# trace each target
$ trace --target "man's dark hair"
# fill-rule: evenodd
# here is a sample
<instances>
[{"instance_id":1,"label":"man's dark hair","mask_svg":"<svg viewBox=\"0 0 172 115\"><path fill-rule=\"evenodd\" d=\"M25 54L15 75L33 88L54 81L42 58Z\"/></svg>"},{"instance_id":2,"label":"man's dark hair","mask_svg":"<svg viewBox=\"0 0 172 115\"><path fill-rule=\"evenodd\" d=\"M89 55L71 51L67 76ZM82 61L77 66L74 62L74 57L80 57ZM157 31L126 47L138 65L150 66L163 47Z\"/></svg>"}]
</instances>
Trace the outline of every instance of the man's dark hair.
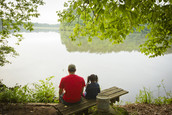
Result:
<instances>
[{"instance_id":1,"label":"man's dark hair","mask_svg":"<svg viewBox=\"0 0 172 115\"><path fill-rule=\"evenodd\" d=\"M75 72L76 70L76 68L74 64L70 64L68 67L68 71L71 72Z\"/></svg>"}]
</instances>

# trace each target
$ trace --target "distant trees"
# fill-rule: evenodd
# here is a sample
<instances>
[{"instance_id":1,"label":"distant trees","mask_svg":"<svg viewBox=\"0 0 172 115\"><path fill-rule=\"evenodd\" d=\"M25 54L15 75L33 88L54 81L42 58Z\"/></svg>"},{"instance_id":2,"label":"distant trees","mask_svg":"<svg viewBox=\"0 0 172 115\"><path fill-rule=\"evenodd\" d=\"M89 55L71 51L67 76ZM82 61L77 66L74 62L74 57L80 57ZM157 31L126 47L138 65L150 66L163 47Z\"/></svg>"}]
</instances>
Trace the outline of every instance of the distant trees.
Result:
<instances>
[{"instance_id":1,"label":"distant trees","mask_svg":"<svg viewBox=\"0 0 172 115\"><path fill-rule=\"evenodd\" d=\"M70 34L71 36L72 31L60 31L62 44L64 44L69 52L77 52L77 51L81 52L98 53L102 54L105 53L118 52L125 51L129 52L134 51L139 51L139 46L140 44L145 42L146 38L145 40L144 38L146 34L142 33L134 33L127 36L123 44L110 44L112 43L108 40L100 40L100 39L96 37L93 39L92 39L91 43L87 41L88 40L84 37L80 38L76 38L76 41L72 43L71 44L71 40L69 38Z\"/></svg>"},{"instance_id":2,"label":"distant trees","mask_svg":"<svg viewBox=\"0 0 172 115\"><path fill-rule=\"evenodd\" d=\"M43 0L1 0L0 3L0 66L2 66L6 63L10 63L9 62L6 58L7 55L16 56L17 54L13 47L12 47L8 45L8 41L11 35L17 38L18 40L18 44L22 39L22 35L17 32L20 32L21 28L22 27L27 30L32 31L33 29L33 25L30 21L31 17L38 17L39 15L37 9L39 5L43 5L44 4Z\"/></svg>"},{"instance_id":3,"label":"distant trees","mask_svg":"<svg viewBox=\"0 0 172 115\"><path fill-rule=\"evenodd\" d=\"M64 4L69 9L57 12L58 16L60 17L59 21L66 22L70 23L78 19L78 22L73 30L73 34L70 36L73 41L78 37L83 36L87 36L89 41L93 39L91 38L97 37L102 40L108 39L115 44L122 43L125 39L127 34L134 32L134 27L137 31L141 31L145 29L146 26L150 31L146 37L148 38L140 47L141 52L150 57L160 56L164 54L167 50L167 49L171 47L172 41L172 0L74 0ZM82 20L84 24L79 24L80 20Z\"/></svg>"},{"instance_id":4,"label":"distant trees","mask_svg":"<svg viewBox=\"0 0 172 115\"><path fill-rule=\"evenodd\" d=\"M59 27L60 24L52 24L40 23L33 23L34 27L57 27L55 28Z\"/></svg>"}]
</instances>

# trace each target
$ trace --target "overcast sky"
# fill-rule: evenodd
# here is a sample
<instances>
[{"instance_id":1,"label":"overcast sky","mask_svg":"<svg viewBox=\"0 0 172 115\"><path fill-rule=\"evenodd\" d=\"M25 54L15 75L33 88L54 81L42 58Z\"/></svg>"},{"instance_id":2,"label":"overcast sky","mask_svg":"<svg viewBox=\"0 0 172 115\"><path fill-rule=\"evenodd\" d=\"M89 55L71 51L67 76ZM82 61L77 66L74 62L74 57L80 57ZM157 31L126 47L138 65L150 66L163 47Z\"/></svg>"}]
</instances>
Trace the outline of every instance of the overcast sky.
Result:
<instances>
[{"instance_id":1,"label":"overcast sky","mask_svg":"<svg viewBox=\"0 0 172 115\"><path fill-rule=\"evenodd\" d=\"M40 16L38 18L34 18L33 17L32 22L44 23L55 24L59 23L58 21L57 23L58 17L56 13L57 10L63 10L64 8L64 2L66 2L69 0L44 0L45 3L47 3L43 6L39 6L38 8L38 12L39 10Z\"/></svg>"},{"instance_id":2,"label":"overcast sky","mask_svg":"<svg viewBox=\"0 0 172 115\"><path fill-rule=\"evenodd\" d=\"M55 24L60 23L56 20L58 20L58 15L57 17L56 11L61 10L65 9L64 8L64 2L66 2L69 0L44 0L45 3L47 3L43 6L39 6L38 8L38 12L39 10L40 16L37 18L35 18L31 21L33 22L44 23ZM160 3L157 1L157 4L165 4L163 1ZM168 5L168 2L167 3Z\"/></svg>"}]
</instances>

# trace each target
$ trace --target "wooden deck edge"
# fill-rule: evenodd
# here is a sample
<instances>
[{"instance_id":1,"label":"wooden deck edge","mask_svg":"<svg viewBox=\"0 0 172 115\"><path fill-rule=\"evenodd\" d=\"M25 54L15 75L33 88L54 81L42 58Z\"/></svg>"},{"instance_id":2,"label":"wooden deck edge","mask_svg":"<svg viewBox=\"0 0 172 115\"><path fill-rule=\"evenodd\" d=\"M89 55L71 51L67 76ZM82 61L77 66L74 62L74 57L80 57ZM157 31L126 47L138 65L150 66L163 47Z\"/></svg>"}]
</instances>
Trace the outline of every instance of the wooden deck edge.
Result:
<instances>
[{"instance_id":1,"label":"wooden deck edge","mask_svg":"<svg viewBox=\"0 0 172 115\"><path fill-rule=\"evenodd\" d=\"M6 104L11 105L19 105L32 106L54 106L59 104L57 103L0 103L0 105L8 105Z\"/></svg>"}]
</instances>

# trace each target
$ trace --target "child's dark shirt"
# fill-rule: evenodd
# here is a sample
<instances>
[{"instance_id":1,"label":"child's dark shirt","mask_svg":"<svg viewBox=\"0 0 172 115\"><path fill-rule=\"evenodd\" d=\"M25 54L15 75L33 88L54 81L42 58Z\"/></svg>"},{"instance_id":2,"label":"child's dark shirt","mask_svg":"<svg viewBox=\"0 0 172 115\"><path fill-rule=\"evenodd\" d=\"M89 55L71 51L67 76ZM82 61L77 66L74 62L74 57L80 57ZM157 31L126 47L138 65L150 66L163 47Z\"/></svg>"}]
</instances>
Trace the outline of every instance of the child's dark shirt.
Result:
<instances>
[{"instance_id":1,"label":"child's dark shirt","mask_svg":"<svg viewBox=\"0 0 172 115\"><path fill-rule=\"evenodd\" d=\"M96 97L98 94L99 92L100 94L100 89L99 84L95 82L96 83L91 83L87 85L86 90L86 94L85 98L88 99L96 99Z\"/></svg>"}]
</instances>

